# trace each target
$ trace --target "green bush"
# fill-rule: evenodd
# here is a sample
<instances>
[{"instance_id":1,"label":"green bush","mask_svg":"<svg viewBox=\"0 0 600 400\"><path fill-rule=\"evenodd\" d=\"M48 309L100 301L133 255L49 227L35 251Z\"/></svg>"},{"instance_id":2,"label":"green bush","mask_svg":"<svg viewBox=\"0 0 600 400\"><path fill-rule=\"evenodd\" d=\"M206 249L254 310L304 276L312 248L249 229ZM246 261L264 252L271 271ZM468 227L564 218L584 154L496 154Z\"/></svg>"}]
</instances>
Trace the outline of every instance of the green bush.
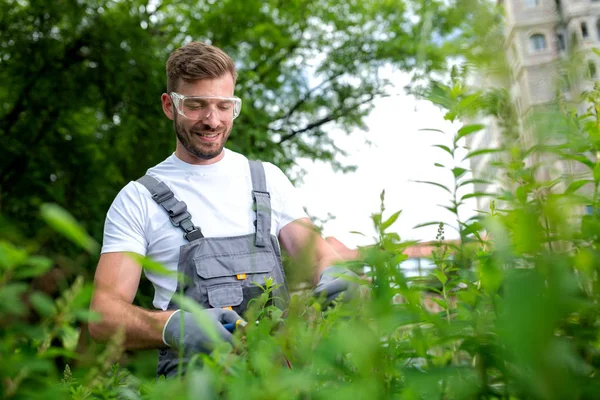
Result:
<instances>
[{"instance_id":1,"label":"green bush","mask_svg":"<svg viewBox=\"0 0 600 400\"><path fill-rule=\"evenodd\" d=\"M600 150L600 86L586 96L591 106L584 115L568 111L554 115L556 125L571 127L561 140L534 150L562 160L573 160L589 168L589 179L556 178L551 182L535 180L537 165L526 166L523 160L534 151L508 141L497 153L496 167L505 184L489 210L465 222L459 218L459 208L466 199L483 194L458 195L460 188L468 187L467 170L454 164L445 167L455 180L454 187L442 187L450 193L449 211L456 215L460 244L450 246L444 239L446 226L440 224L434 258L437 268L429 278L406 278L398 267L409 244L389 230L400 213L386 214L383 192L380 209L371 217L379 235L373 246L361 249L361 258L348 266L370 266L361 297L324 311L309 293L295 295L286 311L265 305L271 285L265 281L265 295L254 302L246 318L253 323L236 333L233 345L221 343L211 355L198 356L185 376L169 380L155 379L152 368L141 368L136 356L122 351L122 333L106 345L77 349L86 331L79 326L93 316L87 311L91 292L90 283L76 278L57 300L31 288L30 280L47 272L55 262L37 255L39 248L0 241L0 397L15 399L54 398L201 399L331 399L335 398L462 399L595 399L600 389L598 370L600 363L598 328L600 320L600 215L599 211L600 161L594 157ZM97 245L61 208L46 205L41 214L52 227L91 254L97 251ZM464 100L470 96L457 80L435 87L436 101L443 99L451 119L465 117ZM483 128L479 125L466 125L456 132L450 145L437 146L455 160L462 138ZM473 94L476 107L492 107L505 93ZM510 107L495 114L507 130L515 129ZM437 310L424 304L437 302ZM195 305L181 302L193 311Z\"/></svg>"}]
</instances>

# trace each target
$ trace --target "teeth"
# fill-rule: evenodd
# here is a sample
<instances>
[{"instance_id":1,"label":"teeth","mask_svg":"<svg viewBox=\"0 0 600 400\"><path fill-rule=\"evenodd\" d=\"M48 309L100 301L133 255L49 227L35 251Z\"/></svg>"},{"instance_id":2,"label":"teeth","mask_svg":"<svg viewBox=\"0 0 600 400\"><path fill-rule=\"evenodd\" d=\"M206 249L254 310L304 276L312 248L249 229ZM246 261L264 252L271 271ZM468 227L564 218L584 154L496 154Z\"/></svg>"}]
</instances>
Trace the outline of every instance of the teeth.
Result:
<instances>
[{"instance_id":1,"label":"teeth","mask_svg":"<svg viewBox=\"0 0 600 400\"><path fill-rule=\"evenodd\" d=\"M213 134L201 134L203 133L199 134L200 136L209 138L213 138L217 136L218 134L219 133Z\"/></svg>"}]
</instances>

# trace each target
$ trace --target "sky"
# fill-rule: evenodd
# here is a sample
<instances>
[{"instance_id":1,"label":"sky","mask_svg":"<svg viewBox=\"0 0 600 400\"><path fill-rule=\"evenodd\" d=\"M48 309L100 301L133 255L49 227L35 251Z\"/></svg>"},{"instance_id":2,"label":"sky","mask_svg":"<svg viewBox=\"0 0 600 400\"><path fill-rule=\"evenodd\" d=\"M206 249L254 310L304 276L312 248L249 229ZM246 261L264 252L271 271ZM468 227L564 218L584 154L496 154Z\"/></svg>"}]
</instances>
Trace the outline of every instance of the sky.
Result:
<instances>
[{"instance_id":1,"label":"sky","mask_svg":"<svg viewBox=\"0 0 600 400\"><path fill-rule=\"evenodd\" d=\"M430 185L412 182L416 180L433 181L452 187L453 177L450 171L434 166L434 163L469 167L467 162L452 164L451 155L432 145L439 144L451 145L453 136L462 124L444 120L444 111L425 100L418 100L401 89L410 81L407 73L397 72L392 74L396 95L375 100L375 107L366 119L369 132L358 130L349 136L341 132L331 132L337 145L349 153L348 157L338 158L345 163L359 166L355 173L335 173L327 163L299 160L298 165L307 171L303 182L297 185L310 215L325 219L331 213L335 218L325 223L323 232L324 236L334 236L351 248L372 244L376 235L370 215L380 210L380 192L385 189L385 218L402 209L401 215L390 230L398 233L402 240L434 240L437 232L437 225L414 229L415 225L430 221L441 221L456 226L455 217L437 204L449 204L450 195L442 189ZM470 199L459 210L462 221L474 215L475 201ZM457 238L457 233L448 227L445 234L446 239ZM419 131L426 128L438 129L446 133ZM366 137L372 142L371 146L365 144Z\"/></svg>"}]
</instances>

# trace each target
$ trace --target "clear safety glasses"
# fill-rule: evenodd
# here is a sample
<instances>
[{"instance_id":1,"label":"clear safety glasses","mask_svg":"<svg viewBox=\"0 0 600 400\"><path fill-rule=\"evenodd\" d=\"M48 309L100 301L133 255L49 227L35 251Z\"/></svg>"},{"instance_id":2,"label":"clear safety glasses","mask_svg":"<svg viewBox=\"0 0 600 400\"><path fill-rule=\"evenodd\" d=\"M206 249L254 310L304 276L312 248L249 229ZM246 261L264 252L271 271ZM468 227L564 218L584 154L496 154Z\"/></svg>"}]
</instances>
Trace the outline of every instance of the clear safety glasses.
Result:
<instances>
[{"instance_id":1,"label":"clear safety glasses","mask_svg":"<svg viewBox=\"0 0 600 400\"><path fill-rule=\"evenodd\" d=\"M215 115L220 121L230 121L239 116L241 109L241 99L237 97L201 96L185 96L172 91L170 94L173 102L179 114L188 119L195 120L203 120L207 118L211 115Z\"/></svg>"}]
</instances>

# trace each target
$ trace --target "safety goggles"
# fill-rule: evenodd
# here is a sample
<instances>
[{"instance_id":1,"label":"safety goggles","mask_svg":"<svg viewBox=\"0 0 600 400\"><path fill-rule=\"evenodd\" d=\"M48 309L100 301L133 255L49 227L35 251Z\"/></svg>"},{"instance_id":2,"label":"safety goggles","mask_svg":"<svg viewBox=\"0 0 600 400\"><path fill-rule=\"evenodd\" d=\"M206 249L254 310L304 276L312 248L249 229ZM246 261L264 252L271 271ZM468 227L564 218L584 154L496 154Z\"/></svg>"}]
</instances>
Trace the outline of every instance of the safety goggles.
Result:
<instances>
[{"instance_id":1,"label":"safety goggles","mask_svg":"<svg viewBox=\"0 0 600 400\"><path fill-rule=\"evenodd\" d=\"M172 91L170 95L175 106L179 114L188 119L195 120L202 120L206 119L211 115L215 115L220 121L231 121L240 115L241 107L241 99L237 97L203 96L185 96Z\"/></svg>"}]
</instances>

